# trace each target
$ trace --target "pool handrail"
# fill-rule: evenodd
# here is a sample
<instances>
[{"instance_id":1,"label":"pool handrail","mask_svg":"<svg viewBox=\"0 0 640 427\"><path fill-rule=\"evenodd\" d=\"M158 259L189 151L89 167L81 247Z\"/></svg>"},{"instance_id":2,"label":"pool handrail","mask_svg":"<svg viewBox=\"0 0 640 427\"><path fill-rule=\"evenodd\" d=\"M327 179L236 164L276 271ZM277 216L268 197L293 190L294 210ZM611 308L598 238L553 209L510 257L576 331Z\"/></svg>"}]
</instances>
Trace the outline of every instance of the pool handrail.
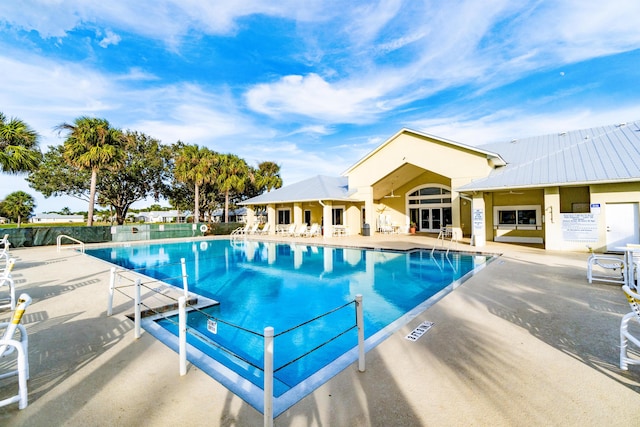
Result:
<instances>
[{"instance_id":1,"label":"pool handrail","mask_svg":"<svg viewBox=\"0 0 640 427\"><path fill-rule=\"evenodd\" d=\"M61 250L62 243L62 239L65 238L74 242L77 243L80 248L80 250L83 254L85 251L85 243L77 239L67 235L61 234L62 235L58 235L56 240L57 244L57 252L60 252Z\"/></svg>"}]
</instances>

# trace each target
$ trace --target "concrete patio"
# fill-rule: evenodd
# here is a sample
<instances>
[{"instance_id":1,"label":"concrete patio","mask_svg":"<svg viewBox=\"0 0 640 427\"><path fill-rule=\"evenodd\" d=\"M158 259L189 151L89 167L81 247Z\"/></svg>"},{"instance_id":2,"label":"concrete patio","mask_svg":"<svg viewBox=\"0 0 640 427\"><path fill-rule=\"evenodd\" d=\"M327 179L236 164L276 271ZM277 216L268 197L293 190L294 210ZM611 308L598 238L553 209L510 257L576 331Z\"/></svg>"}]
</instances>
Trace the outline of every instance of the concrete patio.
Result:
<instances>
[{"instance_id":1,"label":"concrete patio","mask_svg":"<svg viewBox=\"0 0 640 427\"><path fill-rule=\"evenodd\" d=\"M618 285L586 283L586 253L554 253L535 248L491 243L482 250L503 255L367 354L366 372L360 374L355 363L275 419L275 426L373 426L530 425L631 426L640 424L640 366L631 366L627 373L618 368L620 318L630 309ZM23 320L29 333L30 347L29 407L19 411L16 404L0 408L0 426L78 426L185 425L262 426L263 415L192 365L185 377L179 377L177 354L145 332L139 340L134 339L133 323L125 315L132 311L132 303L124 298L116 298L113 317L106 317L109 266L102 261L65 249L59 254L54 246L10 250L17 261L14 271L18 292L28 292L34 300ZM430 247L436 241L430 236L378 236L326 239L325 243L388 248ZM414 343L403 338L425 319L436 323L430 331ZM18 390L16 379L0 381L0 399ZM463 241L457 248L476 251ZM10 312L2 311L0 320L8 319Z\"/></svg>"}]
</instances>

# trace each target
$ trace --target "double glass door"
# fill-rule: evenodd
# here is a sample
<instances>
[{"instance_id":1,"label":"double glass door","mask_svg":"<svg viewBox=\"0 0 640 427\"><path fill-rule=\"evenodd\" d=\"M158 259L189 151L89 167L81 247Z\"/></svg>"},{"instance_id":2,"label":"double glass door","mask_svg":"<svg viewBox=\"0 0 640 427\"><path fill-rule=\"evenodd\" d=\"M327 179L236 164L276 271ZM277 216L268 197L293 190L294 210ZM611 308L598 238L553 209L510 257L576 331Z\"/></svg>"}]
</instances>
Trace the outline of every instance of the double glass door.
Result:
<instances>
[{"instance_id":1,"label":"double glass door","mask_svg":"<svg viewBox=\"0 0 640 427\"><path fill-rule=\"evenodd\" d=\"M451 207L433 207L431 208L415 208L410 210L410 217L411 221L417 224L418 231L438 233L445 225L450 225L452 221L451 214Z\"/></svg>"}]
</instances>

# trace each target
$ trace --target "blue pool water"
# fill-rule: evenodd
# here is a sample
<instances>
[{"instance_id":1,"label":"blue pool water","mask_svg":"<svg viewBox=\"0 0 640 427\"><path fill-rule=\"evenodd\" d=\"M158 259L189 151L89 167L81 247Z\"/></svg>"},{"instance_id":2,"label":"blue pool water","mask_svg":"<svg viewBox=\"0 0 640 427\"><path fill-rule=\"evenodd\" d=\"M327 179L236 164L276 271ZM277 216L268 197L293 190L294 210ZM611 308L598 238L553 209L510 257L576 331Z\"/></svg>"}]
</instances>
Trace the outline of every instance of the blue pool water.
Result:
<instances>
[{"instance_id":1,"label":"blue pool water","mask_svg":"<svg viewBox=\"0 0 640 427\"><path fill-rule=\"evenodd\" d=\"M421 250L406 251L368 250L240 240L212 240L206 241L124 246L86 250L88 254L182 288L180 259L185 257L190 292L219 301L219 305L188 315L189 343L193 346L258 387L262 387L263 339L261 335L265 327L272 326L277 334L337 308L343 307L320 319L276 338L274 345L274 396L280 396L303 382L357 345L357 328L350 328L355 325L355 306L352 302L357 294L363 295L365 339L371 339L402 318L408 321L407 315L447 287L462 280L490 260L485 255L436 252ZM177 334L177 318L157 322L165 329ZM207 328L208 319L217 319L217 333L213 334ZM305 353L329 341L315 352Z\"/></svg>"}]
</instances>

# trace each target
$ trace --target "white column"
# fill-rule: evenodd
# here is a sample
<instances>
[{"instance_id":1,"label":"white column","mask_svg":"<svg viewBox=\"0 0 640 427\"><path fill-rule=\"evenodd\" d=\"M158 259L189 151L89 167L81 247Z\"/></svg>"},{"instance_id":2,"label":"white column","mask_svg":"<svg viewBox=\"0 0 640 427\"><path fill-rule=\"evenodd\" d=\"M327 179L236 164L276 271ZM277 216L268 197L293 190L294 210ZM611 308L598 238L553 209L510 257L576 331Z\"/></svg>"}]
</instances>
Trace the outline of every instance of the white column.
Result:
<instances>
[{"instance_id":1,"label":"white column","mask_svg":"<svg viewBox=\"0 0 640 427\"><path fill-rule=\"evenodd\" d=\"M324 238L331 237L333 236L332 212L332 201L327 201L329 202L324 202L323 213L324 234Z\"/></svg>"},{"instance_id":2,"label":"white column","mask_svg":"<svg viewBox=\"0 0 640 427\"><path fill-rule=\"evenodd\" d=\"M303 221L302 204L298 202L293 204L293 223L297 225L302 224Z\"/></svg>"},{"instance_id":3,"label":"white column","mask_svg":"<svg viewBox=\"0 0 640 427\"><path fill-rule=\"evenodd\" d=\"M268 205L267 206L267 221L269 225L269 230L268 235L275 235L276 225L276 212L275 205L271 204L270 204Z\"/></svg>"},{"instance_id":4,"label":"white column","mask_svg":"<svg viewBox=\"0 0 640 427\"><path fill-rule=\"evenodd\" d=\"M482 192L473 195L472 206L472 237L471 241L474 246L481 247L486 245L486 230L487 216L483 194Z\"/></svg>"},{"instance_id":5,"label":"white column","mask_svg":"<svg viewBox=\"0 0 640 427\"><path fill-rule=\"evenodd\" d=\"M246 223L249 224L253 224L255 220L255 212L252 206L246 206Z\"/></svg>"}]
</instances>

